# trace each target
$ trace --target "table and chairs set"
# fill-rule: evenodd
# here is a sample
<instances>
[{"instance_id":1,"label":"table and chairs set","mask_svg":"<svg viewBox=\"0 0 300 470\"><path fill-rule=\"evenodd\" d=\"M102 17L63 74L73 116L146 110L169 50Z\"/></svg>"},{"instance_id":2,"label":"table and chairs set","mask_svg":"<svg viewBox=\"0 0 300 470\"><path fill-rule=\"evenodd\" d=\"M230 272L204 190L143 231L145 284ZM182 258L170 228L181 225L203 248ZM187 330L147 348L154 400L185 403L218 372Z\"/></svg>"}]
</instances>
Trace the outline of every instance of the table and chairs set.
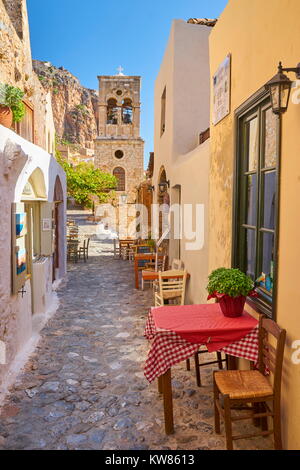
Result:
<instances>
[{"instance_id":1,"label":"table and chairs set","mask_svg":"<svg viewBox=\"0 0 300 470\"><path fill-rule=\"evenodd\" d=\"M145 243L134 240L119 240L114 246L114 256L133 261L135 289L140 289L140 277L142 290L148 287L153 289L153 305L148 314L144 334L150 345L144 368L144 375L150 384L157 379L158 393L163 397L163 406L165 434L174 434L174 425L171 368L185 360L187 371L191 370L190 359L194 357L196 381L198 386L202 386L200 371L201 367L215 364L218 368L212 373L215 433L219 434L221 430L220 423L221 417L224 424L227 450L233 449L233 442L240 439L274 434L274 449L282 449L280 415L280 390L284 349L286 334L274 321L258 314L258 319L244 310L240 316L234 317L225 316L218 302L198 305L185 305L186 286L190 276L181 260L173 260L170 267L165 253L156 252ZM245 434L234 434L234 422L251 419L256 428L256 432ZM216 353L216 359L200 362L202 353ZM246 360L247 370L239 370L236 363L239 358Z\"/></svg>"},{"instance_id":2,"label":"table and chairs set","mask_svg":"<svg viewBox=\"0 0 300 470\"><path fill-rule=\"evenodd\" d=\"M82 241L79 236L79 227L76 223L74 219L67 219L67 259L76 263L81 259L83 259L85 263L88 259L89 255L89 250L90 238L84 238Z\"/></svg>"}]
</instances>

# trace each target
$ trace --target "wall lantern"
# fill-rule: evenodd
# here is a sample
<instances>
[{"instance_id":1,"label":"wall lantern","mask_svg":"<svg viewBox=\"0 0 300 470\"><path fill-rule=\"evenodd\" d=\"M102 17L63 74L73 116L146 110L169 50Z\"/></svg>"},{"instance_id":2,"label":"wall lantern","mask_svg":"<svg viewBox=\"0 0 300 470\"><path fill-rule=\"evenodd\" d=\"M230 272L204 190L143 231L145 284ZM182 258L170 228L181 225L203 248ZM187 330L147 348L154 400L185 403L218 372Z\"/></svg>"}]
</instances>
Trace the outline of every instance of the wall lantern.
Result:
<instances>
[{"instance_id":1,"label":"wall lantern","mask_svg":"<svg viewBox=\"0 0 300 470\"><path fill-rule=\"evenodd\" d=\"M120 197L122 204L126 204L127 202L127 196L128 198L127 194L122 194Z\"/></svg>"},{"instance_id":2,"label":"wall lantern","mask_svg":"<svg viewBox=\"0 0 300 470\"><path fill-rule=\"evenodd\" d=\"M278 115L283 113L287 110L290 94L292 82L283 72L294 72L297 78L300 78L300 64L295 68L283 68L281 62L279 62L278 73L270 80L265 84L265 88L269 91L271 100L272 108L273 112Z\"/></svg>"},{"instance_id":3,"label":"wall lantern","mask_svg":"<svg viewBox=\"0 0 300 470\"><path fill-rule=\"evenodd\" d=\"M161 193L165 192L170 186L170 181L168 180L169 181L164 181L159 183L158 186Z\"/></svg>"}]
</instances>

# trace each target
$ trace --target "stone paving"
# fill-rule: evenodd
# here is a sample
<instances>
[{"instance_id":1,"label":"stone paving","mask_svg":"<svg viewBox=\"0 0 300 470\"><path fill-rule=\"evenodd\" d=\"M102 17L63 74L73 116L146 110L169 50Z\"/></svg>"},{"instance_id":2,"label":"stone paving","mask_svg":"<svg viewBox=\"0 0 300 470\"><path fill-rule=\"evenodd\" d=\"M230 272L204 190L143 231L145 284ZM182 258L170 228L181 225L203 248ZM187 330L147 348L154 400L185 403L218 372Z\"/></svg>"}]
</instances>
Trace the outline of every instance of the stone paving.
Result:
<instances>
[{"instance_id":1,"label":"stone paving","mask_svg":"<svg viewBox=\"0 0 300 470\"><path fill-rule=\"evenodd\" d=\"M194 370L187 373L184 362L173 368L173 383L175 434L169 437L164 434L162 407L162 399L158 396L156 383L149 385L143 374L143 366L149 346L143 335L147 313L152 301L151 291L135 291L133 284L133 266L129 262L112 258L112 245L98 240L95 235L95 225L86 223L84 214L77 217L81 224L81 234L89 234L92 239L88 263L69 264L67 280L58 289L60 306L56 314L42 331L42 341L20 374L1 411L0 424L0 449L104 449L108 450L171 449L225 449L224 437L216 435L213 430L213 418L211 369L207 366L201 370L203 385L200 389L196 385ZM260 438L251 440L237 441L236 447L240 449L272 449L272 438Z\"/></svg>"}]
</instances>

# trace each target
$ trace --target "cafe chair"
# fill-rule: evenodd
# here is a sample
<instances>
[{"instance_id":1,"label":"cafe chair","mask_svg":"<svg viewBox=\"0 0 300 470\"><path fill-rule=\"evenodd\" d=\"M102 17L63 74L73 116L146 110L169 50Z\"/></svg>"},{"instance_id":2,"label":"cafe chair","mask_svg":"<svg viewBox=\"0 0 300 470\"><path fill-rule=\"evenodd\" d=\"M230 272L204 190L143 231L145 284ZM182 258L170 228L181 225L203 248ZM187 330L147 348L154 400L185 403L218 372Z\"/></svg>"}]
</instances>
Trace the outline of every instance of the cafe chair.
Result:
<instances>
[{"instance_id":1,"label":"cafe chair","mask_svg":"<svg viewBox=\"0 0 300 470\"><path fill-rule=\"evenodd\" d=\"M152 267L151 268L152 264L151 263L147 263L145 269L142 270L142 289L143 291L146 284L153 285L153 280L151 280L147 279L147 273L149 276L149 273L154 272L165 271L166 267L166 262L167 258L166 255L161 255L158 253L156 253L154 266Z\"/></svg>"},{"instance_id":2,"label":"cafe chair","mask_svg":"<svg viewBox=\"0 0 300 470\"><path fill-rule=\"evenodd\" d=\"M88 258L88 252L89 248L90 238L86 239L88 240L85 239L83 243L83 246L80 246L78 249L78 259L81 259L81 254L83 257L85 263Z\"/></svg>"},{"instance_id":3,"label":"cafe chair","mask_svg":"<svg viewBox=\"0 0 300 470\"><path fill-rule=\"evenodd\" d=\"M113 248L114 258L120 258L121 256L120 245L119 240L113 239Z\"/></svg>"},{"instance_id":4,"label":"cafe chair","mask_svg":"<svg viewBox=\"0 0 300 470\"><path fill-rule=\"evenodd\" d=\"M67 243L67 260L70 261L77 263L78 259L78 244L73 242L69 242L71 243Z\"/></svg>"},{"instance_id":5,"label":"cafe chair","mask_svg":"<svg viewBox=\"0 0 300 470\"><path fill-rule=\"evenodd\" d=\"M167 270L169 271L159 272L159 283L158 292L154 292L155 302L155 306L161 306L165 304L165 302L175 301L179 305L184 305L187 274L187 270Z\"/></svg>"},{"instance_id":6,"label":"cafe chair","mask_svg":"<svg viewBox=\"0 0 300 470\"><path fill-rule=\"evenodd\" d=\"M133 240L132 243L127 243L122 245L121 250L121 256L123 260L127 260L132 261L134 257L135 252L134 249L135 243Z\"/></svg>"},{"instance_id":7,"label":"cafe chair","mask_svg":"<svg viewBox=\"0 0 300 470\"><path fill-rule=\"evenodd\" d=\"M228 451L233 449L233 441L238 439L269 435L274 433L274 446L276 450L282 450L280 401L281 387L282 367L286 335L286 331L282 329L272 320L261 316L259 322L259 370L242 370L214 371L214 400L215 432L220 435L220 415L225 423L226 443ZM242 435L233 435L232 428L232 422L244 419L253 419L261 428L260 432ZM268 430L268 417L272 418L273 426L272 430ZM236 407L240 410L248 411L238 414ZM230 414L235 406L235 415ZM246 406L251 403L252 407Z\"/></svg>"}]
</instances>

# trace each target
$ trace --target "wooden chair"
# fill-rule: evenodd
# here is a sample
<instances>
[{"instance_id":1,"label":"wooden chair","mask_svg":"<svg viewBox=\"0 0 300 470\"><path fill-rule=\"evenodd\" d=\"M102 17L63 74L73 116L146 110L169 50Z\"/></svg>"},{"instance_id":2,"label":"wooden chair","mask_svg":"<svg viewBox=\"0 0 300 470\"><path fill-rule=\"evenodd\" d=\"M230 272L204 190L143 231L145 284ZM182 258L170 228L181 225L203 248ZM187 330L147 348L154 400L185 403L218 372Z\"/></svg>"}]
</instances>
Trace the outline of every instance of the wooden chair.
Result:
<instances>
[{"instance_id":1,"label":"wooden chair","mask_svg":"<svg viewBox=\"0 0 300 470\"><path fill-rule=\"evenodd\" d=\"M78 243L73 241L68 243L67 244L67 260L71 261L72 259L76 264L78 260Z\"/></svg>"},{"instance_id":2,"label":"wooden chair","mask_svg":"<svg viewBox=\"0 0 300 470\"><path fill-rule=\"evenodd\" d=\"M132 254L131 256L133 246L135 245L135 241L132 241L132 243L121 244L120 253L120 255L123 260L127 260L127 259L131 260L132 258Z\"/></svg>"},{"instance_id":3,"label":"wooden chair","mask_svg":"<svg viewBox=\"0 0 300 470\"><path fill-rule=\"evenodd\" d=\"M154 267L152 267L152 263L148 263L145 265L145 269L142 270L142 290L144 290L145 284L153 285L155 281L144 279L147 277L147 273L152 272L154 272L165 271L166 267L166 262L167 258L166 255L161 255L158 253L156 253Z\"/></svg>"},{"instance_id":4,"label":"wooden chair","mask_svg":"<svg viewBox=\"0 0 300 470\"><path fill-rule=\"evenodd\" d=\"M119 240L113 239L114 253L114 258L120 258L121 256L120 245Z\"/></svg>"},{"instance_id":5,"label":"wooden chair","mask_svg":"<svg viewBox=\"0 0 300 470\"><path fill-rule=\"evenodd\" d=\"M187 274L187 271L175 270L167 270L169 271L159 272L159 287L158 292L154 292L155 302L155 306L160 306L164 305L165 301L176 300L178 305L184 305Z\"/></svg>"},{"instance_id":6,"label":"wooden chair","mask_svg":"<svg viewBox=\"0 0 300 470\"><path fill-rule=\"evenodd\" d=\"M216 433L220 434L220 414L225 421L226 443L228 451L233 449L233 441L239 439L274 434L274 445L276 450L282 449L281 430L280 402L281 388L282 365L286 335L286 331L281 329L274 321L261 316L259 323L259 370L242 370L218 371L214 372L214 399L215 429ZM258 433L243 435L232 435L232 422L244 419L253 419L260 425L262 430ZM234 406L241 410L248 410L247 414L241 413L237 416L232 416L231 411ZM273 417L273 429L268 429L268 417ZM270 378L265 375L266 371L272 373L273 377L273 383L271 383ZM271 401L271 407L266 403ZM245 404L252 404L251 408ZM272 341L268 342L270 337L272 337Z\"/></svg>"},{"instance_id":7,"label":"wooden chair","mask_svg":"<svg viewBox=\"0 0 300 470\"><path fill-rule=\"evenodd\" d=\"M83 246L80 246L78 249L78 259L80 259L82 254L85 263L88 258L88 252L90 240L90 238L86 239L88 240L85 239L83 243Z\"/></svg>"}]
</instances>

